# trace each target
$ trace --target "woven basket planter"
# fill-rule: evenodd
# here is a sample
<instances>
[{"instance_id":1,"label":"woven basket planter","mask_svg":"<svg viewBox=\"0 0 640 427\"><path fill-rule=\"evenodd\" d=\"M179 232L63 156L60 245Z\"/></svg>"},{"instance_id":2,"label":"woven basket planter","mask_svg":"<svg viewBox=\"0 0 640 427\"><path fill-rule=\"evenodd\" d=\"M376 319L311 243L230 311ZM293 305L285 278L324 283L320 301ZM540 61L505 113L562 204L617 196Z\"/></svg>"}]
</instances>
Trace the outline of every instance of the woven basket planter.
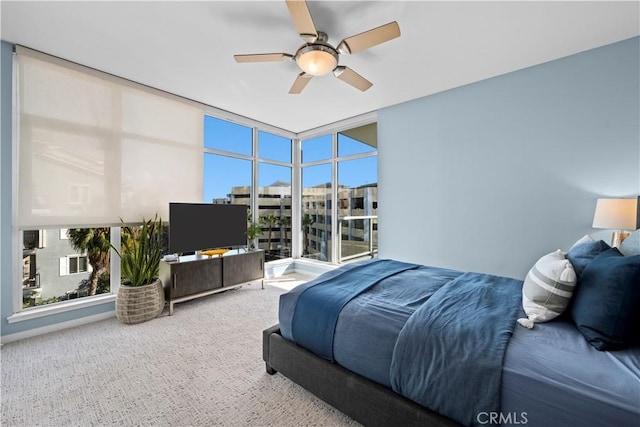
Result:
<instances>
[{"instance_id":1,"label":"woven basket planter","mask_svg":"<svg viewBox=\"0 0 640 427\"><path fill-rule=\"evenodd\" d=\"M152 283L147 285L134 287L122 285L119 288L116 301L116 316L121 323L128 324L134 324L144 322L152 319L158 316L163 310L165 301L164 291L162 283L159 279Z\"/></svg>"}]
</instances>

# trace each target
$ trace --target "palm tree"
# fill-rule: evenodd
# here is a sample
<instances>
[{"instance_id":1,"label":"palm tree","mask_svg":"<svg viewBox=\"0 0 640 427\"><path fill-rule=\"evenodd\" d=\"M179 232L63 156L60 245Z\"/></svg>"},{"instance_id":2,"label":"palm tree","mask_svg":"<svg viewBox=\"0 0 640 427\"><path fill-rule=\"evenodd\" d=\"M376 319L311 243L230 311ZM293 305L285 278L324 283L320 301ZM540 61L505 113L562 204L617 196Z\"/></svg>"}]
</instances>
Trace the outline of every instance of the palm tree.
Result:
<instances>
[{"instance_id":1,"label":"palm tree","mask_svg":"<svg viewBox=\"0 0 640 427\"><path fill-rule=\"evenodd\" d=\"M287 216L283 216L279 218L279 223L282 228L283 228L284 234L284 250L286 251L288 247L288 229L291 223L291 217Z\"/></svg>"},{"instance_id":2,"label":"palm tree","mask_svg":"<svg viewBox=\"0 0 640 427\"><path fill-rule=\"evenodd\" d=\"M247 246L250 250L254 248L254 239L262 234L262 226L263 220L259 217L257 223L252 221L252 217L250 209L247 209L247 229L246 233L247 239Z\"/></svg>"},{"instance_id":3,"label":"palm tree","mask_svg":"<svg viewBox=\"0 0 640 427\"><path fill-rule=\"evenodd\" d=\"M303 241L304 247L304 251L303 255L309 255L309 248L308 250L309 242L308 235L309 231L309 227L313 225L315 222L315 218L308 214L305 214L302 221L303 228L304 242Z\"/></svg>"},{"instance_id":4,"label":"palm tree","mask_svg":"<svg viewBox=\"0 0 640 427\"><path fill-rule=\"evenodd\" d=\"M264 217L264 222L267 224L268 228L268 235L267 252L270 252L271 248L271 238L273 225L278 222L278 217L272 214L268 215L269 216Z\"/></svg>"},{"instance_id":5,"label":"palm tree","mask_svg":"<svg viewBox=\"0 0 640 427\"><path fill-rule=\"evenodd\" d=\"M67 230L67 235L73 248L78 251L86 252L88 261L92 268L90 279L89 296L95 295L98 287L98 280L101 274L109 269L110 237L110 228L76 228Z\"/></svg>"}]
</instances>

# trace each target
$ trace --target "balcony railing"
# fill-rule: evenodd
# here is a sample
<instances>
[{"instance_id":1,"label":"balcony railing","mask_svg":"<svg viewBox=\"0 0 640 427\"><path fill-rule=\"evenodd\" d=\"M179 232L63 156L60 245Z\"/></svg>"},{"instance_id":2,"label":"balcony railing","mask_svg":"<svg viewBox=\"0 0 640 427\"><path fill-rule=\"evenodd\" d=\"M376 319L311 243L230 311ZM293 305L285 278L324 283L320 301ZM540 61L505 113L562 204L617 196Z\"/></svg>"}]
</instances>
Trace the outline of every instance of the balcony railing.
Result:
<instances>
[{"instance_id":1,"label":"balcony railing","mask_svg":"<svg viewBox=\"0 0 640 427\"><path fill-rule=\"evenodd\" d=\"M377 215L369 215L367 216L345 216L339 218L338 227L338 235L340 238L338 241L338 261L339 263L365 257L373 258L377 256L378 249L377 228L373 226L377 223Z\"/></svg>"}]
</instances>

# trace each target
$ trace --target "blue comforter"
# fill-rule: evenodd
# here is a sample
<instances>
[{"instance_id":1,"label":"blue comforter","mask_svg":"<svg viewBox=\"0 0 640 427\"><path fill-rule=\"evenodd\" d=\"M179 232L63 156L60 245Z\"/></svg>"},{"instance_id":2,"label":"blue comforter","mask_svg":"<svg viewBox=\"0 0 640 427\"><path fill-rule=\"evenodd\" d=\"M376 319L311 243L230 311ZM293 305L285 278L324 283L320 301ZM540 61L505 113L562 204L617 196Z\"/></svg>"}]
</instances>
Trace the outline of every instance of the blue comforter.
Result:
<instances>
[{"instance_id":1,"label":"blue comforter","mask_svg":"<svg viewBox=\"0 0 640 427\"><path fill-rule=\"evenodd\" d=\"M282 336L330 360L334 354L337 362L368 378L391 387L398 393L464 424L474 424L479 410L487 412L500 410L500 380L504 351L514 326L521 293L521 281L480 274L462 273L451 270L409 265L379 259L382 263L370 262L345 266L280 296L280 323ZM360 324L369 322L349 322L349 318L364 310L357 309L370 297L379 296L396 300L370 320L379 325L387 319L400 319L384 326L375 337L369 333L349 330L351 324ZM332 287L332 277L339 281L337 294L327 298ZM376 275L361 274L372 266L377 270ZM299 324L306 314L312 314L300 329ZM367 352L366 346L378 347L377 351ZM386 309L402 310L389 316ZM366 347L354 351L355 342ZM384 269L386 262L390 269L385 276ZM372 305L381 306L380 301L371 301ZM383 356L378 348L387 348ZM313 288L321 289L314 297ZM368 352L376 356L368 360ZM307 296L302 309L300 303Z\"/></svg>"},{"instance_id":2,"label":"blue comforter","mask_svg":"<svg viewBox=\"0 0 640 427\"><path fill-rule=\"evenodd\" d=\"M317 281L303 291L299 296L293 317L292 330L292 336L295 342L320 356L333 361L333 340L338 317L342 309L350 300L378 283L384 279L400 272L419 267L416 265L390 260L378 259L356 264L352 268L341 270L339 274L333 276L329 279Z\"/></svg>"},{"instance_id":3,"label":"blue comforter","mask_svg":"<svg viewBox=\"0 0 640 427\"><path fill-rule=\"evenodd\" d=\"M640 345L614 352L599 352L588 344L573 323L560 320L539 324L532 330L515 326L504 356L496 348L482 349L482 345L490 346L490 341L480 339L471 327L478 326L477 312L510 303L513 287L519 288L522 282L486 276L487 281L497 280L494 285L481 285L472 291L460 280L463 272L438 268L419 266L390 276L350 300L340 311L334 333L333 346L335 362L349 370L392 389L391 363L399 364L398 354L412 352L395 348L402 332L405 343L436 343L435 347L450 354L438 362L446 366L439 377L437 363L428 361L435 357L428 348L421 348L428 354L409 358L425 365L412 368L430 376L429 370L435 370L435 377L415 386L424 388L432 403L422 403L433 410L436 405L440 412L465 424L488 423L489 413L473 414L475 401L490 395L492 402L486 405L495 408L496 382L502 376L500 412L511 419L505 424L521 427L525 416L530 426L562 425L567 427L590 426L635 425L640 417ZM292 321L298 298L307 288L341 274L346 270L360 268L358 264L347 264L281 295L279 313L280 330L283 337L293 342ZM424 322L422 315L431 310L431 315L444 314L443 318L429 321L433 329L410 338L408 322L418 325ZM494 321L491 326L501 339L511 334L501 328L501 323L515 325L515 319L509 320L510 314L493 313ZM452 350L443 350L440 343L459 332L448 333L452 328L477 337L470 340L452 339ZM480 372L485 368L477 364L488 362L494 367L503 362L502 371L490 376L485 388ZM455 391L436 384L450 380L455 384ZM457 287L458 295L449 299L447 288ZM464 411L465 402L470 404L465 415L455 415ZM463 405L458 409L447 407L453 403ZM490 291L479 299L483 287ZM446 396L456 402L441 402ZM472 342L479 340L483 342L476 348ZM421 400L420 391L415 398Z\"/></svg>"},{"instance_id":4,"label":"blue comforter","mask_svg":"<svg viewBox=\"0 0 640 427\"><path fill-rule=\"evenodd\" d=\"M482 418L477 418L480 413L495 413L500 411L500 399L501 377L504 354L515 324L516 315L521 304L521 281L478 273L465 273L444 285L413 313L400 332L394 350L390 370L390 377L393 390L420 404L447 416L465 425L478 425Z\"/></svg>"}]
</instances>

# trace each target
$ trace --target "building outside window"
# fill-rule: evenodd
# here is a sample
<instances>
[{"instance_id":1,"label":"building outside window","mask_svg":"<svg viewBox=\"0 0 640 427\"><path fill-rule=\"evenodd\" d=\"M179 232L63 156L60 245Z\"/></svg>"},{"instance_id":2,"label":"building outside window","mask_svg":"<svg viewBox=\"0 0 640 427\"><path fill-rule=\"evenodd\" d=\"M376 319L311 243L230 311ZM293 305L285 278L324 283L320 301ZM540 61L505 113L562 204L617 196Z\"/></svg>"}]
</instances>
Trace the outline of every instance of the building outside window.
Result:
<instances>
[{"instance_id":1,"label":"building outside window","mask_svg":"<svg viewBox=\"0 0 640 427\"><path fill-rule=\"evenodd\" d=\"M88 271L88 259L86 255L81 255L75 254L60 258L60 276L76 274L86 272Z\"/></svg>"},{"instance_id":2,"label":"building outside window","mask_svg":"<svg viewBox=\"0 0 640 427\"><path fill-rule=\"evenodd\" d=\"M98 232L105 232L109 229L44 229L42 230L24 230L23 235L22 264L22 284L23 308L38 306L105 293L110 293L109 250L105 250L105 257L101 265L95 265L100 269L95 292L91 288L91 275L94 268L84 250L74 247L74 242L80 242L81 238L75 240L69 237L69 230L80 230L84 236Z\"/></svg>"}]
</instances>

